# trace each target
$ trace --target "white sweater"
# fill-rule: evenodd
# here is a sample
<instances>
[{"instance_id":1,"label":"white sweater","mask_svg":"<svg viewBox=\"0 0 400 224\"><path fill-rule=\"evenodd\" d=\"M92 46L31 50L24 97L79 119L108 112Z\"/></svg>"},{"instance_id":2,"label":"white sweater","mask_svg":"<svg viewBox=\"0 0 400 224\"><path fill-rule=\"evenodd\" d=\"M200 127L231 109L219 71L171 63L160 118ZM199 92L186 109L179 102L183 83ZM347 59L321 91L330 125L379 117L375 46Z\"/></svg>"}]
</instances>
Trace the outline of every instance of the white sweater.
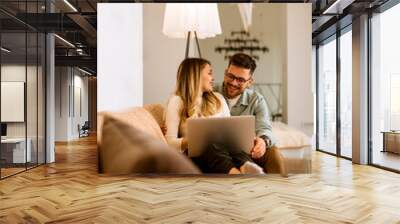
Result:
<instances>
[{"instance_id":1,"label":"white sweater","mask_svg":"<svg viewBox=\"0 0 400 224\"><path fill-rule=\"evenodd\" d=\"M165 117L165 122L167 129L166 138L169 145L175 148L180 151L182 151L181 146L182 139L186 136L187 131L187 127L186 122L181 122L180 117L180 113L183 103L180 97L176 95L174 95L169 98L167 105ZM228 106L224 98L220 93L215 92L213 93L217 96L221 103L221 107L220 111L213 115L208 117L230 117L230 111ZM198 108L200 108L202 98L198 98Z\"/></svg>"}]
</instances>

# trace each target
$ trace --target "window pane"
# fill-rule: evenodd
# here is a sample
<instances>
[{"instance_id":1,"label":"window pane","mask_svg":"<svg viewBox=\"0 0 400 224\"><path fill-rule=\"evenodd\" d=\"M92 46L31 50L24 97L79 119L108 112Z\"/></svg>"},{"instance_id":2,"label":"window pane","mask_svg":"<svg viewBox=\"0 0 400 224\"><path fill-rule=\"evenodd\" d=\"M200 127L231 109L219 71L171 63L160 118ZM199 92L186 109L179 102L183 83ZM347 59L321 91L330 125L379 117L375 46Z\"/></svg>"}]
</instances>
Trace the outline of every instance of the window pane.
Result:
<instances>
[{"instance_id":1,"label":"window pane","mask_svg":"<svg viewBox=\"0 0 400 224\"><path fill-rule=\"evenodd\" d=\"M319 137L318 141L319 145L319 149L332 153L336 153L336 41L334 40L320 46L318 50L318 62L319 66L318 89L319 89L318 96L318 110L319 120L318 124L319 132Z\"/></svg>"},{"instance_id":2,"label":"window pane","mask_svg":"<svg viewBox=\"0 0 400 224\"><path fill-rule=\"evenodd\" d=\"M372 97L371 101L372 105L372 147L373 151L372 158L372 163L398 170L400 170L400 133L391 131L400 131L400 65L399 61L400 43L400 31L397 27L400 22L400 3L392 8L380 14L375 15L372 19L372 78L371 82L372 88Z\"/></svg>"},{"instance_id":3,"label":"window pane","mask_svg":"<svg viewBox=\"0 0 400 224\"><path fill-rule=\"evenodd\" d=\"M340 106L341 132L341 155L347 157L352 158L352 32L350 31L340 37L340 65L341 70L340 75Z\"/></svg>"}]
</instances>

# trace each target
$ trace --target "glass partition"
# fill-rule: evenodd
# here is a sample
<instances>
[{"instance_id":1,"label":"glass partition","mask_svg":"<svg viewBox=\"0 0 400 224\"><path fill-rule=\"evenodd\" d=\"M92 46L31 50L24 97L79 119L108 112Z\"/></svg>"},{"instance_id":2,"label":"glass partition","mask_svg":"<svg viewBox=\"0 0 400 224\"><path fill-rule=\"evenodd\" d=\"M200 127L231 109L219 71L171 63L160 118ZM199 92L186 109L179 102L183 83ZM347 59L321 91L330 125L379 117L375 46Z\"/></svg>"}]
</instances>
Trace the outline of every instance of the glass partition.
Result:
<instances>
[{"instance_id":1,"label":"glass partition","mask_svg":"<svg viewBox=\"0 0 400 224\"><path fill-rule=\"evenodd\" d=\"M3 33L1 35L2 56L1 57L1 107L0 105L1 115L2 134L1 141L1 156L2 166L1 170L2 178L22 171L26 169L26 162L31 162L31 152L29 146L26 141L26 93L27 61L26 32L12 33Z\"/></svg>"},{"instance_id":2,"label":"glass partition","mask_svg":"<svg viewBox=\"0 0 400 224\"><path fill-rule=\"evenodd\" d=\"M46 56L45 47L46 43L45 34L26 24L15 18L12 13L4 13L4 11L0 11L0 43L1 51L0 60L1 102L0 109L1 127L0 162L0 178L4 178L37 166L37 165L45 163L45 64ZM20 17L22 12L35 13L43 12L43 8L45 1L33 1L5 2L1 1L0 7L13 8L17 4L16 12Z\"/></svg>"},{"instance_id":3,"label":"glass partition","mask_svg":"<svg viewBox=\"0 0 400 224\"><path fill-rule=\"evenodd\" d=\"M37 94L38 90L37 86L38 72L38 47L37 49L38 41L38 34L35 32L28 32L27 35L28 52L27 59L28 57L27 66L27 97L26 101L27 105L26 109L27 111L27 150L30 151L30 160L27 164L28 168L33 167L37 165L38 155L37 127L38 118L37 109L38 104L37 100L38 96Z\"/></svg>"},{"instance_id":4,"label":"glass partition","mask_svg":"<svg viewBox=\"0 0 400 224\"><path fill-rule=\"evenodd\" d=\"M46 43L45 34L39 32L38 37L38 61L37 68L38 72L37 77L37 103L38 101L37 110L37 148L38 146L37 154L38 152L37 160L38 164L44 164L46 160L46 155L45 147L46 149L45 140L45 98L45 92L46 94L45 87L46 89L45 78L46 54L45 47Z\"/></svg>"}]
</instances>

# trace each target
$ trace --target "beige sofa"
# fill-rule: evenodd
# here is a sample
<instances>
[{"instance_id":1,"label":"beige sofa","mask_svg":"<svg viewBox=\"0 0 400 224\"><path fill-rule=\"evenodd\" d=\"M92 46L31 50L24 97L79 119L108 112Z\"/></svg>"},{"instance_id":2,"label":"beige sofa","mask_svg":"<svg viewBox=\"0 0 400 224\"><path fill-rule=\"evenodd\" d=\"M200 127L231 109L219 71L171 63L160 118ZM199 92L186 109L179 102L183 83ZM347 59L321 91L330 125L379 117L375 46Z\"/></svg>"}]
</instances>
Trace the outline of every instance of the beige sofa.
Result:
<instances>
[{"instance_id":1,"label":"beige sofa","mask_svg":"<svg viewBox=\"0 0 400 224\"><path fill-rule=\"evenodd\" d=\"M98 117L98 127L97 131L98 135L97 142L98 140L99 155L99 166L100 172L108 173L110 169L105 167L115 167L115 164L109 164L113 162L106 158L105 158L100 155L110 154L110 151L116 150L115 147L102 147L103 136L102 135L103 121L105 117L112 118L136 128L138 132L146 133L152 141L156 141L163 145L168 145L160 127L163 123L163 117L164 109L162 105L158 104L153 104L140 107L131 108L123 111L113 112L99 112ZM266 165L264 168L267 173L279 173L285 177L287 174L284 162L285 160L278 148L272 148L267 150L267 160ZM117 173L121 173L128 172L128 168L121 168L125 170ZM123 166L123 164L117 163L118 167ZM168 148L171 150L176 152L176 149ZM187 161L191 161L189 159L185 158ZM131 170L129 172L135 172Z\"/></svg>"}]
</instances>

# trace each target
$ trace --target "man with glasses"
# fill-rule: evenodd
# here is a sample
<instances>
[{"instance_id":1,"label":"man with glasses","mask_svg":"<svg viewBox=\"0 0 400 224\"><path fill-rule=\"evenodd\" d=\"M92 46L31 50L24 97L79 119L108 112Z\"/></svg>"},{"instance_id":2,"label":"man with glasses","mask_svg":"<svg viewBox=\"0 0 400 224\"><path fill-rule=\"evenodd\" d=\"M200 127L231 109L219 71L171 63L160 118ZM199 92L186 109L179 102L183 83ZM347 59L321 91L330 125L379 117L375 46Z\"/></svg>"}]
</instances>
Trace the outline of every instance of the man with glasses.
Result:
<instances>
[{"instance_id":1,"label":"man with glasses","mask_svg":"<svg viewBox=\"0 0 400 224\"><path fill-rule=\"evenodd\" d=\"M266 152L267 148L270 148L276 144L276 140L272 132L268 107L264 98L261 94L249 88L253 81L253 74L256 68L256 63L249 55L242 53L237 53L231 57L227 68L225 71L223 86L217 86L216 91L220 92L225 98L228 104L232 116L251 115L255 115L256 138L251 153L251 157L256 163L262 167L265 167L266 159ZM285 172L281 168L281 173Z\"/></svg>"}]
</instances>

